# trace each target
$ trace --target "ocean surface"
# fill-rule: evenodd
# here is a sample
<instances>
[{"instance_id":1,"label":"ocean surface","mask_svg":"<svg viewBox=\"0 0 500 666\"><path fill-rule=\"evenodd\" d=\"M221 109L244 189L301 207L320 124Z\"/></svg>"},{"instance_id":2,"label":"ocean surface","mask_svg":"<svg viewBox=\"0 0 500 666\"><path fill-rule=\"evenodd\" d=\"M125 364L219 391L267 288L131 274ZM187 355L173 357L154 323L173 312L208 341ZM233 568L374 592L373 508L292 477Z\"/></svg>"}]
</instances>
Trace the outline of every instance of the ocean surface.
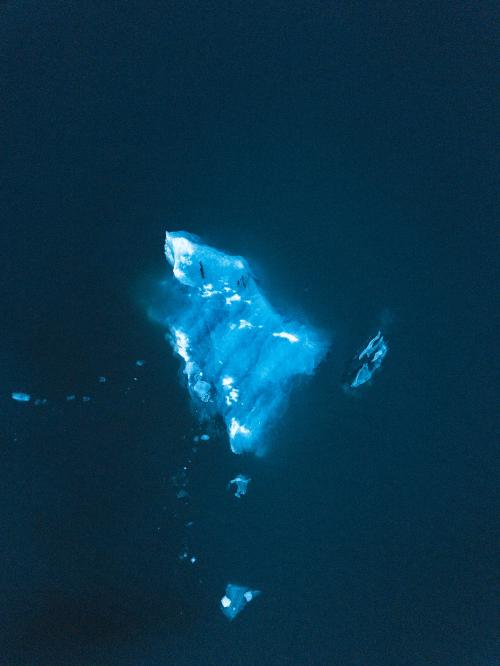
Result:
<instances>
[{"instance_id":1,"label":"ocean surface","mask_svg":"<svg viewBox=\"0 0 500 666\"><path fill-rule=\"evenodd\" d=\"M498 477L498 305L494 298L498 244L494 235L498 198L495 194L496 3L258 1L202 2L8 0L0 4L0 243L1 253L0 442L0 664L7 666L160 666L171 665L495 666L499 664L495 529ZM263 458L233 456L223 433L193 450L192 438L201 432L181 377L181 364L147 313L170 269L162 252L165 229L190 231L218 249L245 256L277 311L306 322L331 336L331 351L312 378L297 383L288 405L269 432L270 449ZM346 362L382 325L391 349L372 385L352 396L340 388ZM232 623L222 615L219 602L229 581L263 591ZM235 500L226 483L242 471L252 478L246 497ZM187 499L177 500L174 478L185 466ZM11 391L31 393L30 404L12 401ZM179 558L186 549L196 562Z\"/></svg>"}]
</instances>

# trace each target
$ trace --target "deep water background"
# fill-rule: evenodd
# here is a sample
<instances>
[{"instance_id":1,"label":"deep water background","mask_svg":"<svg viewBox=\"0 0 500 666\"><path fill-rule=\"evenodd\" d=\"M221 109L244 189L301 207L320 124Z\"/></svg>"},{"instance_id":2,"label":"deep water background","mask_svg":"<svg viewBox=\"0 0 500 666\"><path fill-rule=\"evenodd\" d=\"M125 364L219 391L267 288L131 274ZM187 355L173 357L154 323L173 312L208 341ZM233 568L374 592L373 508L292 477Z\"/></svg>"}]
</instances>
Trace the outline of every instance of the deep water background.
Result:
<instances>
[{"instance_id":1,"label":"deep water background","mask_svg":"<svg viewBox=\"0 0 500 666\"><path fill-rule=\"evenodd\" d=\"M496 3L234 2L36 2L11 0L0 4L1 302L0 663L8 665L163 666L167 664L325 664L363 666L471 666L500 664L496 636L494 535L495 483L496 314L493 290L495 276L494 27L499 22ZM261 460L234 458L221 438L192 455L190 438L199 431L178 375L180 365L144 312L157 282L168 273L162 252L164 229L188 229L220 248L247 256L273 304L333 334L332 353L311 381L300 385L272 434L271 452ZM389 312L390 354L374 385L354 399L341 392L340 381L346 362ZM217 608L227 581L246 583L264 592L230 625ZM169 478L189 457L189 505L179 503ZM253 476L248 495L239 504L226 491L226 482L240 470ZM193 521L191 546L199 560L194 567L178 561L188 519ZM8 398L14 389L48 397L45 408L15 404ZM92 395L90 404L66 404L65 394Z\"/></svg>"}]
</instances>

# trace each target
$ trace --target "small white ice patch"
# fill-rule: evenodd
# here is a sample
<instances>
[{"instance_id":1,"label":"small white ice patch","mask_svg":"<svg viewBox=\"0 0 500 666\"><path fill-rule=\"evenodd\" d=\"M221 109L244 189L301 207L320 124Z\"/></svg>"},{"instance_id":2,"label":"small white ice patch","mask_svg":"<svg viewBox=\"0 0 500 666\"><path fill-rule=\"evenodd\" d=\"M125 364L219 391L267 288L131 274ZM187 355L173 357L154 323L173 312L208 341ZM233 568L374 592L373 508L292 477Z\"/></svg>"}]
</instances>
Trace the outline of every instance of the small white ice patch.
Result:
<instances>
[{"instance_id":1,"label":"small white ice patch","mask_svg":"<svg viewBox=\"0 0 500 666\"><path fill-rule=\"evenodd\" d=\"M298 337L290 333L283 331L281 332L276 332L272 333L273 337L275 337L282 338L287 340L291 343L296 343L300 340L299 339Z\"/></svg>"}]
</instances>

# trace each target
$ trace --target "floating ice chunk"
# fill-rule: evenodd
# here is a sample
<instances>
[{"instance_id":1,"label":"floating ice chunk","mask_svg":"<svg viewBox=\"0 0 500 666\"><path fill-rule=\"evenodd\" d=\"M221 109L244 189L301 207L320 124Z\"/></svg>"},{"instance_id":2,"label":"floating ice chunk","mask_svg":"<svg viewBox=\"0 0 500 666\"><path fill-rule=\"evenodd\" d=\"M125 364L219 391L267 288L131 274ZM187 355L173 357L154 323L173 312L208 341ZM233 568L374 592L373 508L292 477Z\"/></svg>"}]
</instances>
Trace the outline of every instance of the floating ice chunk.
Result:
<instances>
[{"instance_id":1,"label":"floating ice chunk","mask_svg":"<svg viewBox=\"0 0 500 666\"><path fill-rule=\"evenodd\" d=\"M280 332L275 332L272 334L274 338L275 337L282 338L287 340L292 343L296 343L300 340L299 339L298 337L294 335L284 331Z\"/></svg>"},{"instance_id":2,"label":"floating ice chunk","mask_svg":"<svg viewBox=\"0 0 500 666\"><path fill-rule=\"evenodd\" d=\"M135 365L141 367L145 365L145 360L141 359L137 359L139 360L136 360Z\"/></svg>"},{"instance_id":3,"label":"floating ice chunk","mask_svg":"<svg viewBox=\"0 0 500 666\"><path fill-rule=\"evenodd\" d=\"M343 385L346 390L357 388L370 381L373 376L381 367L383 361L388 351L388 345L379 329L377 334L372 338L360 352L355 355L344 375Z\"/></svg>"},{"instance_id":4,"label":"floating ice chunk","mask_svg":"<svg viewBox=\"0 0 500 666\"><path fill-rule=\"evenodd\" d=\"M383 337L381 331L379 330L376 336L370 340L366 347L362 350L358 357L359 360L362 360L365 356L369 359L372 354L383 349L385 345Z\"/></svg>"},{"instance_id":5,"label":"floating ice chunk","mask_svg":"<svg viewBox=\"0 0 500 666\"><path fill-rule=\"evenodd\" d=\"M189 493L184 489L180 489L176 494L177 499L183 499L188 497L189 495Z\"/></svg>"},{"instance_id":6,"label":"floating ice chunk","mask_svg":"<svg viewBox=\"0 0 500 666\"><path fill-rule=\"evenodd\" d=\"M86 403L90 401L91 399L91 397L89 396L83 396L81 401Z\"/></svg>"},{"instance_id":7,"label":"floating ice chunk","mask_svg":"<svg viewBox=\"0 0 500 666\"><path fill-rule=\"evenodd\" d=\"M251 480L251 478L244 475L239 474L229 482L228 487L232 485L236 485L235 497L240 498L241 496L246 494L248 485Z\"/></svg>"},{"instance_id":8,"label":"floating ice chunk","mask_svg":"<svg viewBox=\"0 0 500 666\"><path fill-rule=\"evenodd\" d=\"M250 452L263 453L265 446L264 436L270 422L279 414L292 386L294 377L303 374L312 374L326 352L329 343L309 326L287 319L273 309L255 281L248 263L241 257L232 256L206 245L194 236L181 232L167 232L165 243L166 258L172 266L175 281L163 284L169 304L168 310L149 313L168 328L170 344L183 361L188 388L201 420L219 415L225 423L233 453Z\"/></svg>"},{"instance_id":9,"label":"floating ice chunk","mask_svg":"<svg viewBox=\"0 0 500 666\"><path fill-rule=\"evenodd\" d=\"M35 398L34 405L37 406L42 406L47 404L48 400L45 398L37 398L36 400Z\"/></svg>"},{"instance_id":10,"label":"floating ice chunk","mask_svg":"<svg viewBox=\"0 0 500 666\"><path fill-rule=\"evenodd\" d=\"M27 393L21 392L13 392L11 393L11 397L14 401L21 402L29 402L31 399L31 395Z\"/></svg>"},{"instance_id":11,"label":"floating ice chunk","mask_svg":"<svg viewBox=\"0 0 500 666\"><path fill-rule=\"evenodd\" d=\"M208 441L210 440L210 436L207 434L203 434L200 436L200 440L203 441Z\"/></svg>"},{"instance_id":12,"label":"floating ice chunk","mask_svg":"<svg viewBox=\"0 0 500 666\"><path fill-rule=\"evenodd\" d=\"M225 594L221 599L221 610L226 617L231 621L243 610L248 603L262 593L258 590L252 590L247 587L234 584L228 584L226 587Z\"/></svg>"},{"instance_id":13,"label":"floating ice chunk","mask_svg":"<svg viewBox=\"0 0 500 666\"><path fill-rule=\"evenodd\" d=\"M98 378L98 382L101 383L106 383L107 379L105 376L99 376Z\"/></svg>"},{"instance_id":14,"label":"floating ice chunk","mask_svg":"<svg viewBox=\"0 0 500 666\"><path fill-rule=\"evenodd\" d=\"M71 394L66 396L66 401L74 401L76 399L76 395L75 394Z\"/></svg>"},{"instance_id":15,"label":"floating ice chunk","mask_svg":"<svg viewBox=\"0 0 500 666\"><path fill-rule=\"evenodd\" d=\"M369 381L372 376L372 371L370 371L368 364L364 363L357 373L355 378L351 384L351 388L355 388Z\"/></svg>"}]
</instances>

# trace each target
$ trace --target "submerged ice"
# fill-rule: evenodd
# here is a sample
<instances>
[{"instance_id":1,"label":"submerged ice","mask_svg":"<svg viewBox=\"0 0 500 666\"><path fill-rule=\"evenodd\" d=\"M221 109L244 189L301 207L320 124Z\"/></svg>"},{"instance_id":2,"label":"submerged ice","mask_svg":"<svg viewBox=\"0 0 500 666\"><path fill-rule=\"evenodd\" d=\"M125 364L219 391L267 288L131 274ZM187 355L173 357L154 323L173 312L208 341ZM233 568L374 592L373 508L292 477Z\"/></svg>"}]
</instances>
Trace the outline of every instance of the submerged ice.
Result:
<instances>
[{"instance_id":1,"label":"submerged ice","mask_svg":"<svg viewBox=\"0 0 500 666\"><path fill-rule=\"evenodd\" d=\"M182 232L166 233L165 252L180 289L178 304L162 320L169 330L169 339L176 353L182 358L189 391L204 416L208 417L219 414L225 422L232 451L238 453L247 451L262 452L262 438L267 426L282 406L290 388L292 378L301 374L311 374L326 352L326 344L318 333L301 322L289 320L274 310L257 285L248 264L244 258L227 254L204 244L195 236Z\"/></svg>"},{"instance_id":2,"label":"submerged ice","mask_svg":"<svg viewBox=\"0 0 500 666\"><path fill-rule=\"evenodd\" d=\"M221 599L221 609L224 614L229 620L233 620L244 608L245 606L257 596L262 593L258 590L252 590L248 587L232 584L227 584L225 594Z\"/></svg>"}]
</instances>

